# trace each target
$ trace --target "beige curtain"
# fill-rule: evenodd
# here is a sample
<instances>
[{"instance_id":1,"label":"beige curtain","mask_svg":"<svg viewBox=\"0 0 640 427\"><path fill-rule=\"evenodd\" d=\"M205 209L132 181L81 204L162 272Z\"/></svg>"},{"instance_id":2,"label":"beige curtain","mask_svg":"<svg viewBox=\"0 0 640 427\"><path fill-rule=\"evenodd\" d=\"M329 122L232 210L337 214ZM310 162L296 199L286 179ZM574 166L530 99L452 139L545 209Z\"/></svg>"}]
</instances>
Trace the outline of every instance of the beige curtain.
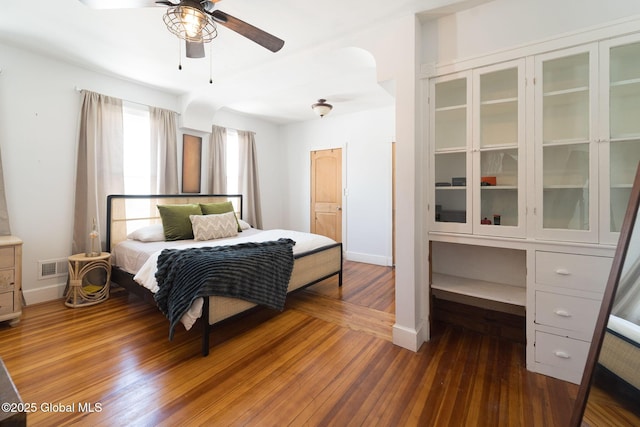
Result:
<instances>
[{"instance_id":1,"label":"beige curtain","mask_svg":"<svg viewBox=\"0 0 640 427\"><path fill-rule=\"evenodd\" d=\"M255 133L246 131L238 131L239 155L239 187L243 196L243 207L244 209L243 218L255 228L262 229L261 206L259 192L257 168L257 156L255 144Z\"/></svg>"},{"instance_id":2,"label":"beige curtain","mask_svg":"<svg viewBox=\"0 0 640 427\"><path fill-rule=\"evenodd\" d=\"M0 157L0 235L11 235L9 218L7 205L6 200L2 164L1 155Z\"/></svg>"},{"instance_id":3,"label":"beige curtain","mask_svg":"<svg viewBox=\"0 0 640 427\"><path fill-rule=\"evenodd\" d=\"M226 138L226 128L213 125L210 141L210 152L209 173L210 187L212 194L227 194L226 161L226 152L225 148Z\"/></svg>"},{"instance_id":4,"label":"beige curtain","mask_svg":"<svg viewBox=\"0 0 640 427\"><path fill-rule=\"evenodd\" d=\"M177 194L179 191L177 157L177 113L167 110L150 106L150 126L151 148L151 185L150 192L153 194Z\"/></svg>"},{"instance_id":5,"label":"beige curtain","mask_svg":"<svg viewBox=\"0 0 640 427\"><path fill-rule=\"evenodd\" d=\"M83 90L80 117L77 157L75 204L72 251L77 254L85 252L85 244L93 219L97 221L104 250L106 223L106 199L108 194L122 194L124 190L123 161L123 117L122 100Z\"/></svg>"}]
</instances>

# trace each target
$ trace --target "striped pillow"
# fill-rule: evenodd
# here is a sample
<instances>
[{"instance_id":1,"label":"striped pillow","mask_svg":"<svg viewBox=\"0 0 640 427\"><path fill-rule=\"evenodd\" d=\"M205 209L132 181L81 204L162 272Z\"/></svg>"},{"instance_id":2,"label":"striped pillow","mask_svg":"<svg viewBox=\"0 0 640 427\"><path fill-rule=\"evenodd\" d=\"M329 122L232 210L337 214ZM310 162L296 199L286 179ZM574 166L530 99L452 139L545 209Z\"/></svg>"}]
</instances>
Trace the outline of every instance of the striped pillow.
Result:
<instances>
[{"instance_id":1,"label":"striped pillow","mask_svg":"<svg viewBox=\"0 0 640 427\"><path fill-rule=\"evenodd\" d=\"M204 215L190 215L194 237L197 241L212 240L227 237L237 236L238 232L236 216L234 212L226 212L228 213Z\"/></svg>"}]
</instances>

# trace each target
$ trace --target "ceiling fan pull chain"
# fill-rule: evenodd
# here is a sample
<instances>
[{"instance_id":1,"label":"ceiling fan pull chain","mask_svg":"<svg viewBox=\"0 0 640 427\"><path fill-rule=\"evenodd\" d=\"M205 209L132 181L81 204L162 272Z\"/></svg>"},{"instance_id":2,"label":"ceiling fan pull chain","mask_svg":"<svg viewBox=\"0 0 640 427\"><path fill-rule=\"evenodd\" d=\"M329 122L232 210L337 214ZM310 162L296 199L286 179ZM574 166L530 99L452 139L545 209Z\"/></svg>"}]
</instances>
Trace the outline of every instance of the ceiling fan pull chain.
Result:
<instances>
[{"instance_id":1,"label":"ceiling fan pull chain","mask_svg":"<svg viewBox=\"0 0 640 427\"><path fill-rule=\"evenodd\" d=\"M181 52L181 42L179 39L178 44L178 50L179 62L178 69L181 70L182 70L182 66L181 61L182 57Z\"/></svg>"},{"instance_id":2,"label":"ceiling fan pull chain","mask_svg":"<svg viewBox=\"0 0 640 427\"><path fill-rule=\"evenodd\" d=\"M209 83L212 84L213 84L212 73L213 60L212 43L210 45L210 78Z\"/></svg>"}]
</instances>

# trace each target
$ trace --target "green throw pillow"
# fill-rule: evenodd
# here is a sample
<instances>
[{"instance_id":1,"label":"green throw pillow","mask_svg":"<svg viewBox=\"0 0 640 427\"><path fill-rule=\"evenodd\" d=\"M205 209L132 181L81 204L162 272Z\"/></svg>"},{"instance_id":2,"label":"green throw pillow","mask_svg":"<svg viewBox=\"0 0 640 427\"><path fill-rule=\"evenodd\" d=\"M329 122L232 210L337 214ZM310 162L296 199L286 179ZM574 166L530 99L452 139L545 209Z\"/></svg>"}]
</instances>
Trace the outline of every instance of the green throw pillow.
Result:
<instances>
[{"instance_id":1,"label":"green throw pillow","mask_svg":"<svg viewBox=\"0 0 640 427\"><path fill-rule=\"evenodd\" d=\"M229 212L234 212L234 208L232 202L228 201L229 202L211 203L201 203L200 206L203 215L217 214L221 214ZM236 221L238 228L238 232L242 231L241 227L236 216Z\"/></svg>"},{"instance_id":2,"label":"green throw pillow","mask_svg":"<svg viewBox=\"0 0 640 427\"><path fill-rule=\"evenodd\" d=\"M191 221L189 215L202 215L202 211L199 204L176 204L174 205L157 205L162 221L165 238L166 241L182 240L194 238Z\"/></svg>"}]
</instances>

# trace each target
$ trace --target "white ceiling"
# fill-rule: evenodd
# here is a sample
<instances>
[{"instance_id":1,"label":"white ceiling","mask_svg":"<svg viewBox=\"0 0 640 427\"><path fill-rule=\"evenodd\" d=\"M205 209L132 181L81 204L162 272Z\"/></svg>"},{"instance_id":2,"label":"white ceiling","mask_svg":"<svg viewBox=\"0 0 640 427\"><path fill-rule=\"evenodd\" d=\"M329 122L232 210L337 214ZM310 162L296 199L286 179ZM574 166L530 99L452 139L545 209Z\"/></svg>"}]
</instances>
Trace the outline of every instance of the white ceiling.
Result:
<instances>
[{"instance_id":1,"label":"white ceiling","mask_svg":"<svg viewBox=\"0 0 640 427\"><path fill-rule=\"evenodd\" d=\"M436 13L470 6L487 0L269 0L225 0L217 4L218 9L254 25L284 40L286 45L279 52L273 53L228 29L218 25L218 37L205 47L206 59L182 59L182 70L178 70L180 41L167 30L163 22L164 7L109 9L96 9L88 7L79 0L14 0L3 2L0 17L0 41L50 55L86 68L157 87L213 109L224 108L261 117L275 123L288 123L315 118L309 106L319 98L325 98L335 106L332 115L380 107L394 104L393 96L376 82L375 61L367 52L354 48L331 49L327 46L340 46L339 40L351 33L376 26L383 30L385 21L403 15L427 10ZM127 0L110 0L117 5ZM210 74L215 82L209 85Z\"/></svg>"}]
</instances>

